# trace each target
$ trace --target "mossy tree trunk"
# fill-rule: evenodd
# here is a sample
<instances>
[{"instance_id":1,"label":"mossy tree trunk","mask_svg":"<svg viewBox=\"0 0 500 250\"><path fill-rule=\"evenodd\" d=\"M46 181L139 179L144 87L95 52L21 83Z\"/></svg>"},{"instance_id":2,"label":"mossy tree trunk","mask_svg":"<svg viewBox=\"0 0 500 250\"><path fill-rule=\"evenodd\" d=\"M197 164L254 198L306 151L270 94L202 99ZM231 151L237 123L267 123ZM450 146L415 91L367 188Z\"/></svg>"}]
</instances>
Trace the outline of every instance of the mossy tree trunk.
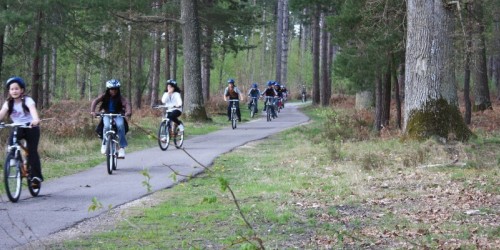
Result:
<instances>
[{"instance_id":1,"label":"mossy tree trunk","mask_svg":"<svg viewBox=\"0 0 500 250\"><path fill-rule=\"evenodd\" d=\"M433 136L447 137L451 135L460 140L467 140L471 133L465 124L458 109L458 100L454 73L452 40L453 26L453 10L445 6L443 0L407 0L407 7L408 25L406 51L405 97L404 112L404 131L409 138L423 139Z\"/></svg>"},{"instance_id":2,"label":"mossy tree trunk","mask_svg":"<svg viewBox=\"0 0 500 250\"><path fill-rule=\"evenodd\" d=\"M184 113L188 119L196 121L204 121L208 119L204 105L202 90L201 73L201 64L200 33L200 26L198 18L197 4L197 0L181 0L181 11L182 33L184 60L184 72L183 76L184 92Z\"/></svg>"}]
</instances>

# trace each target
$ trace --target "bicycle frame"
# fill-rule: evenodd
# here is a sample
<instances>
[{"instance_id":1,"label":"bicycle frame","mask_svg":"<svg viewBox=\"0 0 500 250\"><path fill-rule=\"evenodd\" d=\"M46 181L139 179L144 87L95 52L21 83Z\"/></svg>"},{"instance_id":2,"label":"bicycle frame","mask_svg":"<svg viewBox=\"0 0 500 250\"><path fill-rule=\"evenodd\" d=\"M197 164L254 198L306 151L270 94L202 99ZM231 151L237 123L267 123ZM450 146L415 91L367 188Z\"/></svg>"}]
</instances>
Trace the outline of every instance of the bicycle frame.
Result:
<instances>
[{"instance_id":1,"label":"bicycle frame","mask_svg":"<svg viewBox=\"0 0 500 250\"><path fill-rule=\"evenodd\" d=\"M170 139L172 138L176 148L181 148L183 144L184 140L184 135L182 131L182 133L178 132L178 128L175 126L175 122L168 118L168 114L174 111L173 107L163 105L152 107L158 109L165 109L166 115L163 116L158 133L158 143L161 150L166 151L170 143ZM163 126L166 128L163 130Z\"/></svg>"}]
</instances>

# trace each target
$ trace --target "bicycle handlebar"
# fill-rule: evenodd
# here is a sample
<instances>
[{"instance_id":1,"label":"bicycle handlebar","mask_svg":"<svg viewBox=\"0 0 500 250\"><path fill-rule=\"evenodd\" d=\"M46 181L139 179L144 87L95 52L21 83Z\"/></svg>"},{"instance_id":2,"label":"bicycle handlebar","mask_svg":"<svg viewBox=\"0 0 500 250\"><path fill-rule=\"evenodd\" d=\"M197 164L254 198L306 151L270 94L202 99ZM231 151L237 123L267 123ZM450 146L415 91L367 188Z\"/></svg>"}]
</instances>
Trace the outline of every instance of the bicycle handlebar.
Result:
<instances>
[{"instance_id":1,"label":"bicycle handlebar","mask_svg":"<svg viewBox=\"0 0 500 250\"><path fill-rule=\"evenodd\" d=\"M106 117L104 116L111 117L124 117L124 115L120 114L104 113L96 113L96 117Z\"/></svg>"},{"instance_id":2,"label":"bicycle handlebar","mask_svg":"<svg viewBox=\"0 0 500 250\"><path fill-rule=\"evenodd\" d=\"M0 129L8 127L13 127L28 128L32 128L32 126L24 124L16 123L7 124L3 123L0 123Z\"/></svg>"}]
</instances>

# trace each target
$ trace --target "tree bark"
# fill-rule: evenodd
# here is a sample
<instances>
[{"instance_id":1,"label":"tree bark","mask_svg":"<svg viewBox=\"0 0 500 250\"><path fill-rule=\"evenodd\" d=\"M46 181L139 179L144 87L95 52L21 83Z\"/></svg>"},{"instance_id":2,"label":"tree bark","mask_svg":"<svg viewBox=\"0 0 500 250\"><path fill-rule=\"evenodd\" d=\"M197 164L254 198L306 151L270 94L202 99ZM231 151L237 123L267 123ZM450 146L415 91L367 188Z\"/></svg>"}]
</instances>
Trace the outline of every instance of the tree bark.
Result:
<instances>
[{"instance_id":1,"label":"tree bark","mask_svg":"<svg viewBox=\"0 0 500 250\"><path fill-rule=\"evenodd\" d=\"M144 77L143 72L144 67L143 40L144 39L139 30L139 33L137 37L137 45L136 45L138 53L137 58L136 64L135 85L135 91L134 106L135 108L140 109L142 105L142 96L144 89L147 84L147 77Z\"/></svg>"},{"instance_id":2,"label":"tree bark","mask_svg":"<svg viewBox=\"0 0 500 250\"><path fill-rule=\"evenodd\" d=\"M382 79L379 75L376 79L375 86L375 118L374 127L375 131L379 132L382 128L383 122L382 116L383 118L383 98L382 83Z\"/></svg>"},{"instance_id":3,"label":"tree bark","mask_svg":"<svg viewBox=\"0 0 500 250\"><path fill-rule=\"evenodd\" d=\"M150 106L153 106L158 104L159 96L158 98L160 75L161 61L160 56L161 58L161 50L160 46L161 40L161 35L159 31L155 31L154 38L153 59L153 67L152 80L151 87Z\"/></svg>"},{"instance_id":4,"label":"tree bark","mask_svg":"<svg viewBox=\"0 0 500 250\"><path fill-rule=\"evenodd\" d=\"M50 90L49 87L49 79L50 75L49 70L49 54L45 53L44 52L43 59L43 78L42 76L43 87L42 98L39 99L43 100L39 107L42 108L48 108L49 106L49 102L48 102Z\"/></svg>"},{"instance_id":5,"label":"tree bark","mask_svg":"<svg viewBox=\"0 0 500 250\"><path fill-rule=\"evenodd\" d=\"M56 45L52 45L51 48L51 61L50 66L51 64L51 70L49 82L49 87L47 103L50 105L51 99L55 98L55 92L57 85L56 86L57 76L57 49Z\"/></svg>"},{"instance_id":6,"label":"tree bark","mask_svg":"<svg viewBox=\"0 0 500 250\"><path fill-rule=\"evenodd\" d=\"M500 101L500 4L495 4L497 5L493 5L493 13L492 36L492 64L492 77L494 86L496 86L496 99Z\"/></svg>"},{"instance_id":7,"label":"tree bark","mask_svg":"<svg viewBox=\"0 0 500 250\"><path fill-rule=\"evenodd\" d=\"M473 35L472 44L473 50L472 55L474 59L473 64L474 94L474 109L481 111L492 108L489 91L487 69L486 52L486 48L484 34L484 30L483 7L481 2L475 1L468 4L469 10L473 14L472 20L474 20L473 25Z\"/></svg>"},{"instance_id":8,"label":"tree bark","mask_svg":"<svg viewBox=\"0 0 500 250\"><path fill-rule=\"evenodd\" d=\"M327 37L328 39L326 28L326 18L324 13L321 13L320 20L320 38L321 42L320 47L320 56L321 78L320 76L321 81L320 94L321 106L325 107L329 106L329 102L328 87L329 83L328 70L328 46Z\"/></svg>"},{"instance_id":9,"label":"tree bark","mask_svg":"<svg viewBox=\"0 0 500 250\"><path fill-rule=\"evenodd\" d=\"M202 85L204 102L208 102L210 99L210 80L212 64L212 55L211 57L212 51L213 31L212 27L206 26L203 30L203 41L201 53L202 53L202 59L201 63L202 71Z\"/></svg>"},{"instance_id":10,"label":"tree bark","mask_svg":"<svg viewBox=\"0 0 500 250\"><path fill-rule=\"evenodd\" d=\"M34 101L38 104L39 99L40 83L40 58L41 54L42 36L42 23L43 15L42 11L38 11L36 16L35 23L35 39L33 52L34 54L32 68L32 85L33 83L32 92L32 97Z\"/></svg>"},{"instance_id":11,"label":"tree bark","mask_svg":"<svg viewBox=\"0 0 500 250\"><path fill-rule=\"evenodd\" d=\"M204 121L208 119L203 100L201 77L200 48L200 27L198 17L198 9L196 0L181 0L181 14L183 46L184 64L184 106L184 113L188 119L196 121Z\"/></svg>"},{"instance_id":12,"label":"tree bark","mask_svg":"<svg viewBox=\"0 0 500 250\"><path fill-rule=\"evenodd\" d=\"M453 28L452 9L447 9L442 0L407 0L407 12L408 24L406 48L406 59L404 119L404 131L409 138L420 139L436 136L447 138L451 136L460 140L467 140L472 134L465 124L458 109L458 99L454 72L452 40Z\"/></svg>"},{"instance_id":13,"label":"tree bark","mask_svg":"<svg viewBox=\"0 0 500 250\"><path fill-rule=\"evenodd\" d=\"M283 0L283 26L282 30L283 34L281 40L282 38L282 42L281 51L282 49L281 58L281 70L280 83L283 84L287 84L287 74L288 60L289 38L289 7L288 9L289 4L289 0Z\"/></svg>"},{"instance_id":14,"label":"tree bark","mask_svg":"<svg viewBox=\"0 0 500 250\"><path fill-rule=\"evenodd\" d=\"M282 44L283 34L283 9L284 1L286 0L278 0L276 15L277 13L276 30L276 38L275 42L276 46L276 70L275 79L276 81L281 82L281 72L282 54L282 50L283 42Z\"/></svg>"},{"instance_id":15,"label":"tree bark","mask_svg":"<svg viewBox=\"0 0 500 250\"><path fill-rule=\"evenodd\" d=\"M312 17L312 27L313 31L312 46L313 73L312 94L312 102L314 106L320 104L320 75L319 70L320 52L319 54L320 46L320 26L319 28L320 7L318 3L315 7L315 10Z\"/></svg>"}]
</instances>

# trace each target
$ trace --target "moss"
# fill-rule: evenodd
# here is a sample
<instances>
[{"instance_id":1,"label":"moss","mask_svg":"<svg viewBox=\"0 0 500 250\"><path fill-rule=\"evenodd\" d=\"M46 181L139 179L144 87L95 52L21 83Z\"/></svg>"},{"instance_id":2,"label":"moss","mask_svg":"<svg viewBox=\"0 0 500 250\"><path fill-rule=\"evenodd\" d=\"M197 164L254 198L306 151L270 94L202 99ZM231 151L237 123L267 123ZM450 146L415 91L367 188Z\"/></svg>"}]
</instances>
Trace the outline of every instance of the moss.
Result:
<instances>
[{"instance_id":1,"label":"moss","mask_svg":"<svg viewBox=\"0 0 500 250\"><path fill-rule=\"evenodd\" d=\"M407 136L411 139L424 140L434 136L449 139L454 139L462 141L467 141L473 134L464 121L457 107L449 104L445 99L430 100L425 104L423 109L411 111L407 127Z\"/></svg>"}]
</instances>

